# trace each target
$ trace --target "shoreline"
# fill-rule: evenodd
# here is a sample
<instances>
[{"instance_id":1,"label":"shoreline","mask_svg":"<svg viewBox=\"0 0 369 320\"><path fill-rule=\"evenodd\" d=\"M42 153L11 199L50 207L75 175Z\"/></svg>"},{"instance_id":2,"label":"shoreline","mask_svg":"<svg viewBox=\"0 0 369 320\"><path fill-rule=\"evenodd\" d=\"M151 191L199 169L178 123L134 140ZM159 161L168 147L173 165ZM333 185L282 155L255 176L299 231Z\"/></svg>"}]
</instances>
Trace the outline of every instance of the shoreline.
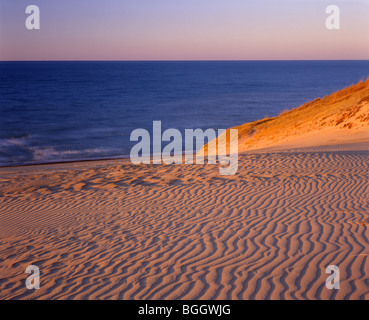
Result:
<instances>
[{"instance_id":1,"label":"shoreline","mask_svg":"<svg viewBox=\"0 0 369 320\"><path fill-rule=\"evenodd\" d=\"M300 147L294 144L294 145L285 144L250 150L241 151L238 156L246 155L268 153L289 153L322 152L338 152L369 151L369 140L365 139L361 141L341 142L330 144L319 144L311 146L304 146ZM0 172L5 170L27 168L44 168L60 166L66 168L77 165L83 167L83 163L89 166L94 164L107 165L121 164L126 165L130 165L139 167L141 165L136 165L131 162L129 156L125 157L111 158L76 160L51 162L9 165L0 165ZM207 157L205 154L204 159L205 165L207 165ZM153 166L152 162L146 166ZM163 164L156 164L155 166L165 165ZM185 155L183 152L182 157L184 159ZM193 153L194 157L197 153ZM140 164L145 166L146 164ZM202 163L197 165L203 165ZM185 164L183 160L183 164Z\"/></svg>"},{"instance_id":2,"label":"shoreline","mask_svg":"<svg viewBox=\"0 0 369 320\"><path fill-rule=\"evenodd\" d=\"M38 166L59 165L68 164L79 163L90 162L111 161L118 160L123 161L127 161L129 160L129 156L125 157L125 156L120 157L119 155L119 157L91 159L86 159L68 160L62 161L64 160L60 160L53 162L45 162L27 163L21 164L7 165L1 165L0 163L0 169L3 168L7 168L28 167Z\"/></svg>"}]
</instances>

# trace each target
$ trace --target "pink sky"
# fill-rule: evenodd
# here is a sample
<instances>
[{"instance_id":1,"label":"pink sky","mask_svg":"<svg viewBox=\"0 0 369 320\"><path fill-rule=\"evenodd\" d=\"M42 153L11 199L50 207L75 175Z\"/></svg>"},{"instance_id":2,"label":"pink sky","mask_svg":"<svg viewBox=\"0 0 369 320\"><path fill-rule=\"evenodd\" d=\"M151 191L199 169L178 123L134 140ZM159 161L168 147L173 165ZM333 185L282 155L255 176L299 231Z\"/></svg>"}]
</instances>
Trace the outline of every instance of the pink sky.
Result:
<instances>
[{"instance_id":1,"label":"pink sky","mask_svg":"<svg viewBox=\"0 0 369 320\"><path fill-rule=\"evenodd\" d=\"M325 8L333 2L314 0L275 1L271 0L250 1L240 0L129 0L91 1L83 0L76 3L70 0L60 1L34 0L32 4L38 5L41 13L41 30L26 30L25 25L26 14L25 9L30 1L18 0L2 0L0 10L0 60L7 60L228 60L259 59L369 59L369 1L333 1L341 9L341 30L327 30L325 26L326 15Z\"/></svg>"}]
</instances>

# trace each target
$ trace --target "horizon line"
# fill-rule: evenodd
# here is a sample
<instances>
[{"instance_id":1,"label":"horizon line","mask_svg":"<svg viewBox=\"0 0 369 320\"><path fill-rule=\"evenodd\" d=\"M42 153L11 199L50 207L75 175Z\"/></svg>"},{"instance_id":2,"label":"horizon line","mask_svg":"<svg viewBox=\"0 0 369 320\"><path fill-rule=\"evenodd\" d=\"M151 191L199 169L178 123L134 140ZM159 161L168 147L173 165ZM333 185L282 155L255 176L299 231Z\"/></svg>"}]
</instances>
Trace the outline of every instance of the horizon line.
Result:
<instances>
[{"instance_id":1,"label":"horizon line","mask_svg":"<svg viewBox=\"0 0 369 320\"><path fill-rule=\"evenodd\" d=\"M100 59L85 59L87 60L79 59L69 59L67 60L49 59L41 60L43 59L31 60L0 60L0 62L230 62L235 61L233 62L252 61L286 61L369 61L369 58L365 59L152 59L130 60Z\"/></svg>"}]
</instances>

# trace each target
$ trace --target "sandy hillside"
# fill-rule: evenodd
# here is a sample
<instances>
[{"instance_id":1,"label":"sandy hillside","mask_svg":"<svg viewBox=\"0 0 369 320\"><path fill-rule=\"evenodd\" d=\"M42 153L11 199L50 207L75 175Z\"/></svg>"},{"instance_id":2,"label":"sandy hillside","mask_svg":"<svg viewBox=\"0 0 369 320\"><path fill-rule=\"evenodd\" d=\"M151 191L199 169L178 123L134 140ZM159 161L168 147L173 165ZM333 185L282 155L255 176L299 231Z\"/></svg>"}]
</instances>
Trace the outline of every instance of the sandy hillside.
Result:
<instances>
[{"instance_id":1,"label":"sandy hillside","mask_svg":"<svg viewBox=\"0 0 369 320\"><path fill-rule=\"evenodd\" d=\"M287 110L281 113L278 117L270 118L266 118L239 126L231 129L238 129L239 152L268 148L287 149L299 147L307 147L343 143L349 143L361 141L369 141L369 79L336 92L323 98L318 98L299 107L291 110ZM208 151L212 154L217 153L213 147ZM220 153L224 155L225 149L219 148ZM208 149L206 144L205 151Z\"/></svg>"}]
</instances>

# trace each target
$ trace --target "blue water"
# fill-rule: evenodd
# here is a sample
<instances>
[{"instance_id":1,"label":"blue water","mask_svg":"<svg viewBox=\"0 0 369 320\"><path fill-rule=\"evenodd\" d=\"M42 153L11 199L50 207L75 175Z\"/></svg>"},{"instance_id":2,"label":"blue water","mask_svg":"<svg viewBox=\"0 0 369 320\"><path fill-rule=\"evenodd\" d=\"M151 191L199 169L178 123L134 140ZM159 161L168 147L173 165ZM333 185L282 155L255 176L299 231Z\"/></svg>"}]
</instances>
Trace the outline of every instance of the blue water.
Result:
<instances>
[{"instance_id":1,"label":"blue water","mask_svg":"<svg viewBox=\"0 0 369 320\"><path fill-rule=\"evenodd\" d=\"M268 116L274 116L284 109L296 107L306 102L352 84L369 75L369 61L200 61L196 62L0 62L0 165L5 165L118 157L128 156L133 143L129 141L131 131L137 128L144 128L152 132L152 121L162 120L162 129L177 128L184 133L184 129L227 128Z\"/></svg>"}]
</instances>

